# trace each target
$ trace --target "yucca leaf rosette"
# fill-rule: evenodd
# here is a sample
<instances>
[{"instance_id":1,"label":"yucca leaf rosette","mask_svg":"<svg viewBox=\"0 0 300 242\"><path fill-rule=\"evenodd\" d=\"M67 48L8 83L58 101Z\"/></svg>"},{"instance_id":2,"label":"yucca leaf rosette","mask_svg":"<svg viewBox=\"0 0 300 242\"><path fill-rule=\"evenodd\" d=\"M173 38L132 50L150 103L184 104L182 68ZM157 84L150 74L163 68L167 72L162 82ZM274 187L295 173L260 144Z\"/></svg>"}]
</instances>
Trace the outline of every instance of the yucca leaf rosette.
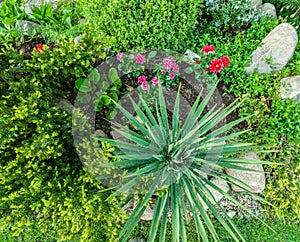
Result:
<instances>
[{"instance_id":1,"label":"yucca leaf rosette","mask_svg":"<svg viewBox=\"0 0 300 242\"><path fill-rule=\"evenodd\" d=\"M185 225L191 218L194 222L200 241L209 241L209 232L214 241L220 241L212 220L217 220L227 231L234 241L246 241L231 219L224 210L217 202L212 194L211 189L215 190L246 210L255 217L249 210L211 181L208 177L225 180L227 183L235 185L263 201L267 202L250 191L250 186L224 172L226 168L245 170L251 170L238 165L245 163L249 164L266 163L261 161L236 158L238 154L251 150L261 148L254 144L233 142L236 138L248 130L232 133L226 132L246 118L242 118L224 125L217 126L241 104L233 103L224 108L216 108L216 106L206 109L208 103L215 91L215 87L202 99L202 91L191 108L185 120L180 120L180 86L178 90L171 117L167 109L164 94L163 87L159 84L159 96L153 113L141 95L139 104L131 99L136 114L132 114L116 102L117 107L128 120L134 128L116 123L115 130L125 139L119 140L99 138L100 141L110 143L115 149L115 156L119 160L102 166L106 168L111 167L124 171L125 177L122 184L116 187L112 197L123 193L127 194L126 202L130 201L135 193L143 193L132 212L120 235L120 241L127 241L134 228L138 223L150 202L153 196L157 196L149 237L149 241L165 241L167 223L171 218L172 228L172 241L187 241ZM191 211L192 218L188 215L187 210Z\"/></svg>"}]
</instances>

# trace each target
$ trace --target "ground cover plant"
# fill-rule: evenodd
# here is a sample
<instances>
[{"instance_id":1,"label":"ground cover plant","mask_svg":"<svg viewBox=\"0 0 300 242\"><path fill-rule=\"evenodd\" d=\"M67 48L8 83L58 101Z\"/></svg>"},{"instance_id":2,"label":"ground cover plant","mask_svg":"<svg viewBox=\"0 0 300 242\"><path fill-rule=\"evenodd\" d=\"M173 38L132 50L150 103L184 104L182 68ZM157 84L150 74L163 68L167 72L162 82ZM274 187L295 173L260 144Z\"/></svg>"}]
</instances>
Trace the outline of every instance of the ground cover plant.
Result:
<instances>
[{"instance_id":1,"label":"ground cover plant","mask_svg":"<svg viewBox=\"0 0 300 242\"><path fill-rule=\"evenodd\" d=\"M246 74L244 68L249 63L251 54L270 31L279 24L287 20L297 27L297 2L273 1L281 18L275 21L264 17L255 18L255 10L248 6L237 9L234 16L225 13L235 6L220 8L211 5L222 1L192 1L187 6L185 1L163 1L159 3L138 1L80 1L59 3L56 10L46 5L36 8L32 17L25 15L22 1L4 0L0 13L0 161L0 241L84 241L116 241L121 232L128 238L134 236L154 239L156 234L165 241L175 241L186 233L188 241L231 241L230 236L239 240L242 235L250 241L297 241L300 216L299 206L300 132L299 104L289 100L281 100L279 93L280 81L285 76L300 75L300 48L298 44L293 57L285 68L277 74ZM143 100L149 101L139 113L152 113L166 127L168 117L169 125L178 127L176 120L172 123L172 116L156 109L157 105L164 100L159 92L159 81L168 88L176 88L181 82L181 90L188 90L191 86L185 85L179 74L184 70L198 80L204 68L222 95L223 102L228 105L238 98L243 101L238 108L230 113L227 121L244 120L236 126L231 126L227 135L236 136L240 131L239 142L254 143L278 151L260 154L261 161L273 163L264 165L267 176L267 186L262 196L274 206L265 203L262 221L233 218L234 226L225 218L229 225L224 227L224 218L214 219L206 216L201 204L189 196L190 189L185 192L193 206L194 216L199 210L205 218L203 228L200 220L191 220L184 228L183 213L170 197L180 193L179 186L176 182L168 192L164 186L156 192L162 197L157 201L160 207L166 206L168 200L175 211L171 216L175 222L167 222L166 215L157 208L155 216L163 218L162 227L157 230L156 223L139 222L134 216L150 205L152 192L136 195L140 205L131 216L118 208L128 201L112 191L108 191L106 186L95 179L89 169L82 164L72 138L72 107L79 92L83 93L81 102L94 101L98 128L103 129L110 138L111 127L109 122L116 114L117 102L133 88L138 88ZM136 52L133 59L125 53L133 48L166 48L177 51L182 55L188 47L202 57L182 70L179 61L165 55L152 71L139 69L144 61L142 52ZM102 148L89 157L91 164L96 159L115 166L122 164L118 156L114 157L115 148L103 141ZM114 68L110 67L106 77L97 74L97 66L101 63L109 63L115 57L118 65ZM16 20L28 20L41 26L30 31L21 29ZM129 126L136 132L136 138L146 131L137 121ZM150 172L158 164L152 163L138 170L130 169L138 174ZM129 66L130 61L138 65L124 76L118 74ZM89 96L95 86L106 89L93 97ZM196 100L198 93L193 91L189 100ZM219 217L208 199L209 208ZM271 226L277 234L268 229L262 222ZM62 99L68 100L69 104L63 105ZM203 180L193 180L200 186ZM248 19L242 26L240 19ZM134 231L130 228L133 224L137 225ZM185 187L192 185L185 180ZM227 60L231 64L223 68ZM88 22L79 21L84 17ZM221 62L222 57L230 58ZM98 8L99 4L106 7Z\"/></svg>"}]
</instances>

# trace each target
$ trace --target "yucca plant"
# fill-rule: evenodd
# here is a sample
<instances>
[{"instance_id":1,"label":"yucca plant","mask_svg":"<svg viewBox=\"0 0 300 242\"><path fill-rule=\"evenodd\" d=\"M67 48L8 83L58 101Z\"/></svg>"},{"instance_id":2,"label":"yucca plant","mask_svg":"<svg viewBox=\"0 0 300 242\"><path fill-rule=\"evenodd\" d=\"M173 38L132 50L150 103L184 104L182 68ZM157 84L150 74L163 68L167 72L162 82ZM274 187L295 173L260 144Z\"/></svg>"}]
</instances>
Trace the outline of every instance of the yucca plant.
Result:
<instances>
[{"instance_id":1,"label":"yucca plant","mask_svg":"<svg viewBox=\"0 0 300 242\"><path fill-rule=\"evenodd\" d=\"M117 187L112 196L113 197L125 192L127 197L124 201L129 202L132 198L134 193L142 193L122 230L120 234L120 241L128 241L131 233L139 221L154 195L158 196L149 235L149 241L165 241L167 224L171 219L172 225L172 241L176 242L183 241L188 241L185 228L185 224L190 220L194 221L197 231L199 241L209 241L209 232L214 241L220 241L212 220L217 220L228 232L234 241L245 241L239 230L222 207L218 205L211 191L214 189L246 210L248 209L212 182L208 177L222 179L231 184L244 188L247 193L254 195L246 184L226 174L223 170L227 168L250 170L237 165L245 163L249 164L266 163L254 160L248 160L240 158L234 158L236 154L247 151L260 148L253 144L232 142L232 140L246 131L228 134L225 132L244 120L244 118L229 123L220 127L216 126L241 104L234 103L222 109L215 106L207 111L205 111L209 101L214 92L215 87L210 91L205 98L201 99L201 91L184 121L180 120L180 86L177 94L172 115L170 119L167 109L162 87L159 85L159 97L156 104L156 112L152 113L145 100L140 96L141 106L131 99L136 114L132 114L120 105L115 103L123 115L128 119L131 126L125 127L117 122L115 130L124 137L126 141L100 138L100 141L109 143L115 147L117 161L102 165L106 168L117 168L126 173L124 182ZM188 215L187 210L191 210L192 218Z\"/></svg>"}]
</instances>

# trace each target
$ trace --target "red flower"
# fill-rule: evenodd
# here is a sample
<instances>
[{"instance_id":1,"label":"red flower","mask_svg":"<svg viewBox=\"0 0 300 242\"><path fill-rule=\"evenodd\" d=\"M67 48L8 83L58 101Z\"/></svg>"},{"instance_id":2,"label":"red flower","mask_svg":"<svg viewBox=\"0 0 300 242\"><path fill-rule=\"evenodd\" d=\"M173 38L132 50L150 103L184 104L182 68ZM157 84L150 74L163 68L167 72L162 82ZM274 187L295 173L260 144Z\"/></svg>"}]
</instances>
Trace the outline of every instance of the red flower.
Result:
<instances>
[{"instance_id":1,"label":"red flower","mask_svg":"<svg viewBox=\"0 0 300 242\"><path fill-rule=\"evenodd\" d=\"M195 62L197 65L200 64L200 60L196 60Z\"/></svg>"},{"instance_id":2,"label":"red flower","mask_svg":"<svg viewBox=\"0 0 300 242\"><path fill-rule=\"evenodd\" d=\"M204 46L201 50L204 54L213 53L214 53L214 46L212 45L208 45Z\"/></svg>"},{"instance_id":3,"label":"red flower","mask_svg":"<svg viewBox=\"0 0 300 242\"><path fill-rule=\"evenodd\" d=\"M211 72L216 73L220 72L223 68L223 63L221 59L216 59L212 60L209 67L210 71Z\"/></svg>"},{"instance_id":4,"label":"red flower","mask_svg":"<svg viewBox=\"0 0 300 242\"><path fill-rule=\"evenodd\" d=\"M227 67L230 63L230 61L229 57L226 56L222 56L224 57L221 57L221 61L223 62L223 67Z\"/></svg>"},{"instance_id":5,"label":"red flower","mask_svg":"<svg viewBox=\"0 0 300 242\"><path fill-rule=\"evenodd\" d=\"M40 44L36 46L35 49L39 52L44 52L44 46Z\"/></svg>"}]
</instances>

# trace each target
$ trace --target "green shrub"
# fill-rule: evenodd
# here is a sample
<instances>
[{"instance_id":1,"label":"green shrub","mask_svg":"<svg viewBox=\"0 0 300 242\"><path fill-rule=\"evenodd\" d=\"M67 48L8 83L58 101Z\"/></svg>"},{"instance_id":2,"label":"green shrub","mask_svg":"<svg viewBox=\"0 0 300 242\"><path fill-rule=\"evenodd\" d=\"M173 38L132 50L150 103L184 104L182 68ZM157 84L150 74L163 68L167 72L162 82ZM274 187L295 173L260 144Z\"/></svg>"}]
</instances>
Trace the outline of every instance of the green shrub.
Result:
<instances>
[{"instance_id":1,"label":"green shrub","mask_svg":"<svg viewBox=\"0 0 300 242\"><path fill-rule=\"evenodd\" d=\"M70 115L59 108L57 102L58 96L66 96L67 86L74 87L74 81L90 66L90 61L94 60L93 55L101 54L93 44L92 39L87 38L79 45L75 45L72 40L59 42L59 48L52 49L44 46L44 52L35 51L30 59L23 61L19 54L10 46L1 46L0 50L1 74L0 78L1 87L5 88L0 99L0 161L0 229L11 229L15 236L21 236L24 229L34 221L39 224L39 229L44 232L51 227L55 228L58 234L58 240L65 240L114 241L125 215L117 208L118 200L106 200L109 194L105 192L99 193L104 188L90 176L83 167L74 148L71 130L72 124ZM99 159L104 159L103 153L99 153Z\"/></svg>"},{"instance_id":2,"label":"green shrub","mask_svg":"<svg viewBox=\"0 0 300 242\"><path fill-rule=\"evenodd\" d=\"M273 99L262 96L258 99L248 99L245 103L240 112L241 115L248 115L251 113L255 113L255 118L249 119L248 124L251 130L248 135L244 136L241 140L246 140L273 147L279 151L268 155L266 158L275 163L280 163L285 164L280 166L276 165L265 166L265 169L268 173L267 185L264 193L265 197L275 205L275 207L265 207L270 211L282 219L300 219L300 202L298 194L298 189L300 185L299 177L300 161L299 152L300 154L300 115L299 117L300 109L298 104L289 100L279 100Z\"/></svg>"},{"instance_id":3,"label":"green shrub","mask_svg":"<svg viewBox=\"0 0 300 242\"><path fill-rule=\"evenodd\" d=\"M300 27L299 29L300 13L300 2L297 0L282 0L274 1L276 0L271 0L270 3L274 4L274 7L275 5L277 11L277 15L281 18L286 19L284 20L292 24L297 30L299 33Z\"/></svg>"},{"instance_id":4,"label":"green shrub","mask_svg":"<svg viewBox=\"0 0 300 242\"><path fill-rule=\"evenodd\" d=\"M79 0L79 5L85 18L89 21L94 32L101 36L107 36L115 38L112 48L117 51L121 50L126 51L137 48L166 48L176 50L188 40L192 27L194 27L196 19L201 7L203 0L199 0L185 1L181 0L171 1L166 0L162 1L149 0L145 1L141 0L120 0L116 1L112 0L108 1L102 0Z\"/></svg>"}]
</instances>

